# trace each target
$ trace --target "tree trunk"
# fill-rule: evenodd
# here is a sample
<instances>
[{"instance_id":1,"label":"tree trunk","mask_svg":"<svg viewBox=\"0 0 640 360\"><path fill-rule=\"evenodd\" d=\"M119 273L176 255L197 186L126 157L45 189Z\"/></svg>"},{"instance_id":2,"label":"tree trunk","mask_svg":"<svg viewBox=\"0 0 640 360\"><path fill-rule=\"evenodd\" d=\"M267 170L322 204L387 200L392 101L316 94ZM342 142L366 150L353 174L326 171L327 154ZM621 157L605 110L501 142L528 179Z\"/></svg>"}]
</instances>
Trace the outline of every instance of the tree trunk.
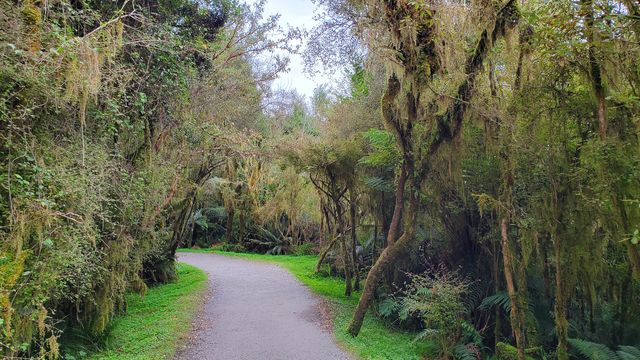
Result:
<instances>
[{"instance_id":1,"label":"tree trunk","mask_svg":"<svg viewBox=\"0 0 640 360\"><path fill-rule=\"evenodd\" d=\"M167 250L167 258L174 259L177 249L184 237L184 233L186 230L187 222L190 218L194 210L196 204L198 191L197 188L189 191L182 202L182 206L175 223L173 227L172 241ZM195 181L198 187L202 186L209 178L212 172L221 165L221 163L217 163L206 163L202 164L199 170L192 177Z\"/></svg>"},{"instance_id":2,"label":"tree trunk","mask_svg":"<svg viewBox=\"0 0 640 360\"><path fill-rule=\"evenodd\" d=\"M194 218L192 222L191 220L189 235L188 240L188 246L186 246L190 248L193 247L194 243L194 238L195 224L195 220Z\"/></svg>"},{"instance_id":3,"label":"tree trunk","mask_svg":"<svg viewBox=\"0 0 640 360\"><path fill-rule=\"evenodd\" d=\"M351 229L352 251L352 257L354 277L354 290L359 291L360 289L359 266L357 255L357 246L358 244L356 228L357 223L356 208L356 197L354 189L350 189L349 193L350 201L350 213Z\"/></svg>"},{"instance_id":4,"label":"tree trunk","mask_svg":"<svg viewBox=\"0 0 640 360\"><path fill-rule=\"evenodd\" d=\"M555 278L556 286L555 320L556 326L556 330L558 341L556 353L558 360L569 360L568 347L567 338L568 340L568 322L566 316L566 299L562 274L563 269L562 264L562 259L563 255L560 242L556 234L554 234L554 250L556 270Z\"/></svg>"},{"instance_id":5,"label":"tree trunk","mask_svg":"<svg viewBox=\"0 0 640 360\"><path fill-rule=\"evenodd\" d=\"M507 228L508 222L506 217L503 217L501 221L501 242L502 248L504 272L508 293L511 303L510 319L511 321L512 329L516 342L519 360L525 360L525 351L524 326L522 321L520 305L512 273L512 262L513 256L509 245Z\"/></svg>"},{"instance_id":6,"label":"tree trunk","mask_svg":"<svg viewBox=\"0 0 640 360\"><path fill-rule=\"evenodd\" d=\"M348 331L352 336L357 336L361 328L365 315L372 300L375 294L376 289L383 277L400 256L406 252L415 239L418 201L413 178L413 168L408 166L407 172L409 187L409 200L405 215L405 227L404 232L398 240L384 249L375 263L369 272L365 282L363 291L359 302L354 314L352 321L349 326Z\"/></svg>"},{"instance_id":7,"label":"tree trunk","mask_svg":"<svg viewBox=\"0 0 640 360\"><path fill-rule=\"evenodd\" d=\"M631 269L633 274L636 279L640 279L640 252L638 249L638 245L635 245L628 241L627 244L628 255L630 260Z\"/></svg>"},{"instance_id":8,"label":"tree trunk","mask_svg":"<svg viewBox=\"0 0 640 360\"><path fill-rule=\"evenodd\" d=\"M585 35L588 45L589 70L593 88L597 103L597 114L600 140L605 140L607 133L606 99L602 78L602 70L596 56L595 32L594 27L594 21L593 0L581 0L581 6L584 18Z\"/></svg>"},{"instance_id":9,"label":"tree trunk","mask_svg":"<svg viewBox=\"0 0 640 360\"><path fill-rule=\"evenodd\" d=\"M237 241L238 241L238 244L243 244L245 239L246 227L246 214L245 205L247 204L241 204L241 208L239 212L239 227L238 229L239 233Z\"/></svg>"},{"instance_id":10,"label":"tree trunk","mask_svg":"<svg viewBox=\"0 0 640 360\"><path fill-rule=\"evenodd\" d=\"M397 186L395 194L395 201L394 210L391 222L389 226L389 231L387 237L387 246L392 245L397 238L402 217L402 213L404 208L404 196L406 180L407 180L406 165L404 161L403 161L398 179Z\"/></svg>"},{"instance_id":11,"label":"tree trunk","mask_svg":"<svg viewBox=\"0 0 640 360\"><path fill-rule=\"evenodd\" d=\"M347 239L343 236L341 241L340 241L343 257L344 268L345 278L345 296L350 297L352 293L352 283L351 264L349 260L350 256L347 249Z\"/></svg>"},{"instance_id":12,"label":"tree trunk","mask_svg":"<svg viewBox=\"0 0 640 360\"><path fill-rule=\"evenodd\" d=\"M324 201L322 197L320 197L320 216L321 214L320 221L320 222L319 245L321 249L325 244L326 239L324 230L325 226L325 217L323 207L324 209Z\"/></svg>"},{"instance_id":13,"label":"tree trunk","mask_svg":"<svg viewBox=\"0 0 640 360\"><path fill-rule=\"evenodd\" d=\"M343 258L345 278L345 296L351 296L352 290L352 277L351 270L352 266L350 260L351 257L347 249L347 238L344 236L342 236L340 241ZM337 221L338 225L338 234L345 234L345 226L343 217L344 213L342 209L342 204L340 203L340 199L334 200L336 203L336 213L338 217Z\"/></svg>"},{"instance_id":14,"label":"tree trunk","mask_svg":"<svg viewBox=\"0 0 640 360\"><path fill-rule=\"evenodd\" d=\"M154 224L155 220L161 213L172 201L177 191L179 178L180 173L176 172L174 179L170 188L162 203L157 206L151 216L145 218L142 223L142 227L145 228L149 227Z\"/></svg>"},{"instance_id":15,"label":"tree trunk","mask_svg":"<svg viewBox=\"0 0 640 360\"><path fill-rule=\"evenodd\" d=\"M382 239L380 249L384 248L388 245L387 242L386 234L388 234L390 225L390 220L389 214L385 210L387 209L381 209L380 214L380 223L379 232L382 236ZM381 191L380 198L380 203L386 203L386 199L383 193ZM372 260L372 266L373 262L377 258L374 256ZM393 213L390 214L393 215Z\"/></svg>"},{"instance_id":16,"label":"tree trunk","mask_svg":"<svg viewBox=\"0 0 640 360\"><path fill-rule=\"evenodd\" d=\"M342 234L339 234L333 238L325 248L321 252L319 256L319 259L316 265L316 273L320 273L321 266L328 253L334 246L337 240L338 241L342 236Z\"/></svg>"},{"instance_id":17,"label":"tree trunk","mask_svg":"<svg viewBox=\"0 0 640 360\"><path fill-rule=\"evenodd\" d=\"M227 243L231 243L232 241L233 232L233 228L235 212L235 208L232 206L230 206L227 211L227 216L225 232L226 240Z\"/></svg>"},{"instance_id":18,"label":"tree trunk","mask_svg":"<svg viewBox=\"0 0 640 360\"><path fill-rule=\"evenodd\" d=\"M493 253L493 258L492 265L493 269L494 293L496 294L500 292L500 274L499 245L496 241L492 241ZM501 309L497 306L495 310L494 338L494 348L501 340L501 332L502 328L501 321Z\"/></svg>"},{"instance_id":19,"label":"tree trunk","mask_svg":"<svg viewBox=\"0 0 640 360\"><path fill-rule=\"evenodd\" d=\"M183 201L182 209L181 209L175 222L173 228L172 242L168 250L168 258L175 258L175 254L182 241L184 240L184 237L189 220L192 214L195 203L196 193L194 189L187 195Z\"/></svg>"},{"instance_id":20,"label":"tree trunk","mask_svg":"<svg viewBox=\"0 0 640 360\"><path fill-rule=\"evenodd\" d=\"M374 220L374 224L373 239L371 249L372 263L373 265L373 259L375 259L376 247L377 240L378 236L378 225L377 220Z\"/></svg>"}]
</instances>

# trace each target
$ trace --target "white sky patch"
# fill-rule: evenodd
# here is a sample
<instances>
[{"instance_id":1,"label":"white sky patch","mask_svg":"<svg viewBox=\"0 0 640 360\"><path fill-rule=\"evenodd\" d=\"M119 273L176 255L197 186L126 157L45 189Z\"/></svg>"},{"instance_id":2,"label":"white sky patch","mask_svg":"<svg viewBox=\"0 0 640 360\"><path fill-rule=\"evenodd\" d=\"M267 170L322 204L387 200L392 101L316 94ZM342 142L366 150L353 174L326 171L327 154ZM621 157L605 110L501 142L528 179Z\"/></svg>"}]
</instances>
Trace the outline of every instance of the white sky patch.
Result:
<instances>
[{"instance_id":1,"label":"white sky patch","mask_svg":"<svg viewBox=\"0 0 640 360\"><path fill-rule=\"evenodd\" d=\"M272 15L281 14L279 21L280 25L284 30L290 27L297 27L303 30L310 30L316 23L313 18L316 6L308 0L266 0L264 18ZM299 53L295 55L290 55L289 72L280 74L278 78L272 84L272 89L294 89L299 93L309 98L312 96L315 88L323 84L330 84L330 79L324 75L320 74L311 77L304 73L304 66L302 57ZM258 0L244 0L250 4L254 4ZM304 43L300 50L304 51Z\"/></svg>"}]
</instances>

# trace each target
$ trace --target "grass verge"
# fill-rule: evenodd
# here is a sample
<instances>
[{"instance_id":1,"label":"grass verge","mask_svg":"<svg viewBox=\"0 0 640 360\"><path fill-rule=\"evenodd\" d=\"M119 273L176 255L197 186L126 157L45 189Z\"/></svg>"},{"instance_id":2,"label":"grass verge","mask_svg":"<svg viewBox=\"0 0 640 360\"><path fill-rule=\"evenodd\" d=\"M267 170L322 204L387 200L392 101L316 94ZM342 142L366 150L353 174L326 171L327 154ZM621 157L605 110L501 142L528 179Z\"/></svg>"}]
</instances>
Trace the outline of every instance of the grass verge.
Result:
<instances>
[{"instance_id":1,"label":"grass verge","mask_svg":"<svg viewBox=\"0 0 640 360\"><path fill-rule=\"evenodd\" d=\"M317 260L317 256L291 256L281 255L277 256L269 255L223 252L210 249L180 249L179 252L191 252L212 253L261 261L278 264L288 270L300 281L307 286L315 293L321 296L328 301L334 313L334 332L339 343L360 359L373 360L422 360L430 345L423 341L414 341L415 334L392 329L379 319L373 316L367 315L360 333L358 337L351 337L346 331L348 325L359 298L360 293L355 293L349 298L344 296L345 285L342 279L320 276L315 274L315 267Z\"/></svg>"},{"instance_id":2,"label":"grass verge","mask_svg":"<svg viewBox=\"0 0 640 360\"><path fill-rule=\"evenodd\" d=\"M97 360L140 360L171 359L174 355L180 343L189 333L193 316L198 311L202 297L207 287L207 274L196 267L184 264L177 264L178 280L174 283L162 285L148 289L143 300L139 295L131 294L127 296L128 305L127 313L116 317L112 322L111 327L101 351L91 352L82 350L82 346L72 345L73 350L66 355L67 359L79 358ZM89 355L82 356L85 352ZM74 354L78 356L68 356Z\"/></svg>"}]
</instances>

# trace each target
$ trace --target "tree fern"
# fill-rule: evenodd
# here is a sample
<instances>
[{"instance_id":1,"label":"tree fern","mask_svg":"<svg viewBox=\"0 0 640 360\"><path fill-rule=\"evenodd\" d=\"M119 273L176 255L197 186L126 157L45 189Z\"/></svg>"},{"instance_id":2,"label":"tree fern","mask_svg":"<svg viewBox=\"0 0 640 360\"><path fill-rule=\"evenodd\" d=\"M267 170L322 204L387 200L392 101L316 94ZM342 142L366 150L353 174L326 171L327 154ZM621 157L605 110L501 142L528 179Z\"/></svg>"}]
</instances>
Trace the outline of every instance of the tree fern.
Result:
<instances>
[{"instance_id":1,"label":"tree fern","mask_svg":"<svg viewBox=\"0 0 640 360\"><path fill-rule=\"evenodd\" d=\"M485 293L486 289L482 282L478 281L474 281L469 283L466 296L462 300L465 305L466 311L469 313L471 313L479 307L482 302L483 298L483 294Z\"/></svg>"},{"instance_id":2,"label":"tree fern","mask_svg":"<svg viewBox=\"0 0 640 360\"><path fill-rule=\"evenodd\" d=\"M491 309L497 306L501 308L508 313L511 308L511 302L509 297L506 292L499 292L495 294L487 297L483 299L479 307L480 310L486 311Z\"/></svg>"},{"instance_id":3,"label":"tree fern","mask_svg":"<svg viewBox=\"0 0 640 360\"><path fill-rule=\"evenodd\" d=\"M393 182L387 179L380 177L365 177L364 180L365 185L370 188L378 191L387 192L393 192L394 188Z\"/></svg>"},{"instance_id":4,"label":"tree fern","mask_svg":"<svg viewBox=\"0 0 640 360\"><path fill-rule=\"evenodd\" d=\"M626 346L619 346L618 349L619 349L616 353L621 360L640 360L640 347Z\"/></svg>"},{"instance_id":5,"label":"tree fern","mask_svg":"<svg viewBox=\"0 0 640 360\"><path fill-rule=\"evenodd\" d=\"M414 341L418 341L431 338L436 335L440 333L440 331L436 329L428 328L419 332L414 339Z\"/></svg>"},{"instance_id":6,"label":"tree fern","mask_svg":"<svg viewBox=\"0 0 640 360\"><path fill-rule=\"evenodd\" d=\"M585 358L591 360L620 360L620 357L612 350L603 344L595 343L580 339L569 339L569 344L581 355Z\"/></svg>"},{"instance_id":7,"label":"tree fern","mask_svg":"<svg viewBox=\"0 0 640 360\"><path fill-rule=\"evenodd\" d=\"M379 304L378 309L379 314L383 317L391 317L398 313L402 307L402 304L396 298L390 297L385 299Z\"/></svg>"},{"instance_id":8,"label":"tree fern","mask_svg":"<svg viewBox=\"0 0 640 360\"><path fill-rule=\"evenodd\" d=\"M453 350L454 358L457 360L476 360L480 359L480 352L474 344L470 344L464 345L460 344L455 346Z\"/></svg>"},{"instance_id":9,"label":"tree fern","mask_svg":"<svg viewBox=\"0 0 640 360\"><path fill-rule=\"evenodd\" d=\"M482 344L482 336L474 326L468 322L464 321L459 325L461 325L461 329L463 334L468 340L471 344L480 345Z\"/></svg>"},{"instance_id":10,"label":"tree fern","mask_svg":"<svg viewBox=\"0 0 640 360\"><path fill-rule=\"evenodd\" d=\"M359 161L362 164L372 166L393 166L399 162L399 153L395 145L395 139L393 135L387 131L376 129L369 129L363 134L363 138L370 144L373 149L374 150L370 152Z\"/></svg>"}]
</instances>

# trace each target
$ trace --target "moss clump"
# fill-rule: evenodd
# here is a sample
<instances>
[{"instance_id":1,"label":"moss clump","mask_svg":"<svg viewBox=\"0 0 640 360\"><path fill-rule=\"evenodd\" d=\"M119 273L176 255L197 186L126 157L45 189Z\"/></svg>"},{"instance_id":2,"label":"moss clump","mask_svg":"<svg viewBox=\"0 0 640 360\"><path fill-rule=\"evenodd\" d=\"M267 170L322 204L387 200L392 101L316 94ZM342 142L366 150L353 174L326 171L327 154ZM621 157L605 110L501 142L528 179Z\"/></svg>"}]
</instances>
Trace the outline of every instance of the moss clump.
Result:
<instances>
[{"instance_id":1,"label":"moss clump","mask_svg":"<svg viewBox=\"0 0 640 360\"><path fill-rule=\"evenodd\" d=\"M518 360L518 352L517 348L511 345L499 341L496 345L496 355L499 360ZM530 348L525 350L526 358L528 360L536 360L530 355L535 355L540 353L540 348L536 347L534 348Z\"/></svg>"},{"instance_id":2,"label":"moss clump","mask_svg":"<svg viewBox=\"0 0 640 360\"><path fill-rule=\"evenodd\" d=\"M31 27L32 26L39 26L42 21L42 17L41 10L31 1L25 1L22 8L22 15L26 24Z\"/></svg>"}]
</instances>

